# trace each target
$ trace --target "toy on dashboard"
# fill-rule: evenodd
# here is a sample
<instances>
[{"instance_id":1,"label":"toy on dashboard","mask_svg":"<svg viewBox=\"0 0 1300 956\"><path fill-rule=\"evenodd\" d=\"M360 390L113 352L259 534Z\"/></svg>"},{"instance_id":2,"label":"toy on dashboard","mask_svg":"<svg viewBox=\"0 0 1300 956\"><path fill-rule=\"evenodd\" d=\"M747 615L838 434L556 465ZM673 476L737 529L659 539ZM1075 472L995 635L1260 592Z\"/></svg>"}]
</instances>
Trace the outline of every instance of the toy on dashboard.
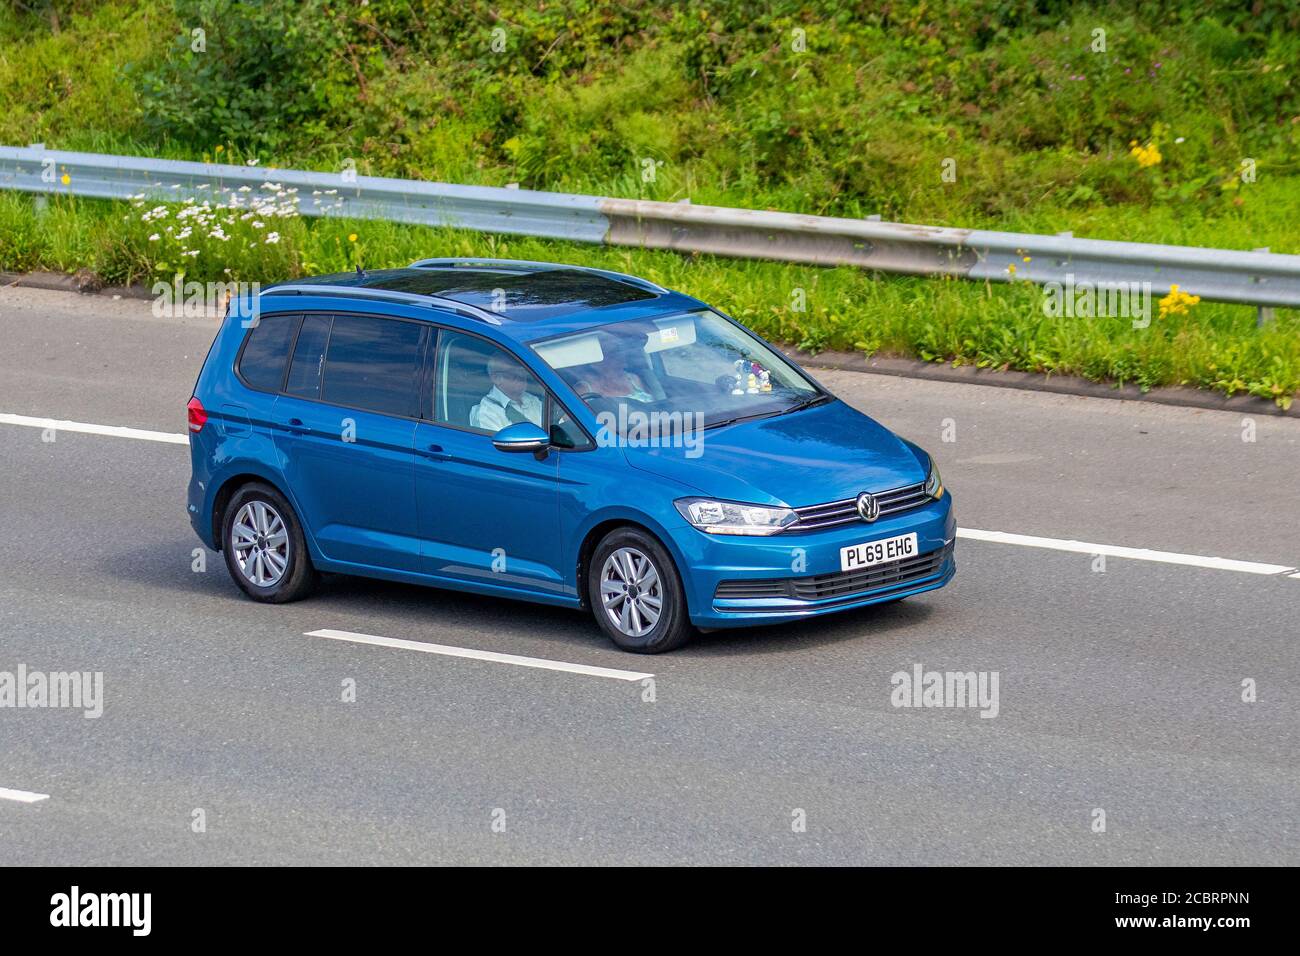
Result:
<instances>
[{"instance_id":1,"label":"toy on dashboard","mask_svg":"<svg viewBox=\"0 0 1300 956\"><path fill-rule=\"evenodd\" d=\"M735 371L734 386L731 390L731 394L736 395L766 393L772 390L770 372L759 363L755 361L744 359L738 359L732 364Z\"/></svg>"}]
</instances>

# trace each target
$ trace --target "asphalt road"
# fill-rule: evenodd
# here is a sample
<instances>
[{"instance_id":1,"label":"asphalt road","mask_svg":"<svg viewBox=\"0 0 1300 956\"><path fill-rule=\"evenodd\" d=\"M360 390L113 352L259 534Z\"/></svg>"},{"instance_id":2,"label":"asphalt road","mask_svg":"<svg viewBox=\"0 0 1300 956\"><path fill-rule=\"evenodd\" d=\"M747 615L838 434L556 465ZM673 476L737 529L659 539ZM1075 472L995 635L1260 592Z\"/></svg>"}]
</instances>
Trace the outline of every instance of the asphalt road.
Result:
<instances>
[{"instance_id":1,"label":"asphalt road","mask_svg":"<svg viewBox=\"0 0 1300 956\"><path fill-rule=\"evenodd\" d=\"M955 582L919 599L786 627L708 634L670 656L624 656L581 613L358 579L334 578L305 603L266 608L243 599L214 553L197 572L184 502L189 457L185 446L63 431L46 443L39 428L0 423L0 671L102 671L104 715L90 720L74 709L0 709L0 787L49 795L31 804L0 797L0 859L7 864L442 863L1297 864L1300 578L1113 557L1099 573L1092 554L962 539ZM817 373L836 393L934 452L955 495L961 527L1297 567L1300 563L1300 421L1262 416L1249 425L1235 414L837 372ZM153 319L146 304L33 290L0 289L0 413L183 433L185 403L214 328L208 320ZM892 673L923 669L998 673L1000 708L992 720L973 709L907 709L891 706ZM653 702L642 683L303 636L323 628L655 674ZM1241 700L1245 679L1257 682L1257 701ZM344 681L355 681L356 702L343 702Z\"/></svg>"}]
</instances>

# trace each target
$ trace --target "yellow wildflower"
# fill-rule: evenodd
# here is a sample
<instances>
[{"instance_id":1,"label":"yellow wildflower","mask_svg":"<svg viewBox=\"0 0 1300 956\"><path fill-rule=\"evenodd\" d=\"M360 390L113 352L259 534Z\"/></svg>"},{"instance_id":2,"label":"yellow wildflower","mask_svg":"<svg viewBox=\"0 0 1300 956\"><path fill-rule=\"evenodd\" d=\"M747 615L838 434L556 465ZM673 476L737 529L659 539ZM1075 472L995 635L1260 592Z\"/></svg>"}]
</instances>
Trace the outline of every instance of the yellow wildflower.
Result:
<instances>
[{"instance_id":1,"label":"yellow wildflower","mask_svg":"<svg viewBox=\"0 0 1300 956\"><path fill-rule=\"evenodd\" d=\"M1200 297L1181 292L1177 284L1172 284L1168 295L1158 301L1159 313L1161 319L1170 315L1186 315L1191 307L1196 305L1201 301Z\"/></svg>"},{"instance_id":2,"label":"yellow wildflower","mask_svg":"<svg viewBox=\"0 0 1300 956\"><path fill-rule=\"evenodd\" d=\"M1153 142L1143 146L1134 145L1130 150L1130 154L1136 159L1140 167L1146 168L1158 164L1162 161L1162 156L1158 149L1158 145Z\"/></svg>"}]
</instances>

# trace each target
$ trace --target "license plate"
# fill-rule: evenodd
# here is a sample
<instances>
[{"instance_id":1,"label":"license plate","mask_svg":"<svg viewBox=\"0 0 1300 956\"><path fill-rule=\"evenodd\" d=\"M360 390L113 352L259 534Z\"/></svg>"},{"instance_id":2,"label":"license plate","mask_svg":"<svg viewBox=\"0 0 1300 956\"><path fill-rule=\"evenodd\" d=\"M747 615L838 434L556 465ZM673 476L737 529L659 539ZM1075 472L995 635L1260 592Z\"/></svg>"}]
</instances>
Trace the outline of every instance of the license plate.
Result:
<instances>
[{"instance_id":1,"label":"license plate","mask_svg":"<svg viewBox=\"0 0 1300 956\"><path fill-rule=\"evenodd\" d=\"M842 571L850 571L911 557L917 555L918 543L918 535L914 532L881 540L845 547L840 550Z\"/></svg>"}]
</instances>

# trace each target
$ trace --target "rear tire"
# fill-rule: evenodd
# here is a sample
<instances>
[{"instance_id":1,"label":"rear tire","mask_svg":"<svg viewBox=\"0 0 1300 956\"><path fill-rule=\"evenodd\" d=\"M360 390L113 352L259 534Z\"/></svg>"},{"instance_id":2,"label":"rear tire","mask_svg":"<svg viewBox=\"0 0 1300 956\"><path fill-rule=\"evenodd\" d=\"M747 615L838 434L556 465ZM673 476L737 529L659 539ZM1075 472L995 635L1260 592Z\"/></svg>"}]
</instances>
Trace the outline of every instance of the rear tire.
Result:
<instances>
[{"instance_id":1,"label":"rear tire","mask_svg":"<svg viewBox=\"0 0 1300 956\"><path fill-rule=\"evenodd\" d=\"M674 564L667 550L648 533L630 527L613 530L602 539L593 552L587 571L588 600L598 624L620 649L634 653L655 654L676 649L688 641L692 634L684 591Z\"/></svg>"},{"instance_id":2,"label":"rear tire","mask_svg":"<svg viewBox=\"0 0 1300 956\"><path fill-rule=\"evenodd\" d=\"M238 489L228 503L222 518L222 547L228 570L237 585L252 599L264 603L285 603L305 597L316 586L317 574L311 562L301 525L291 505L278 491L265 483L253 482Z\"/></svg>"}]
</instances>

